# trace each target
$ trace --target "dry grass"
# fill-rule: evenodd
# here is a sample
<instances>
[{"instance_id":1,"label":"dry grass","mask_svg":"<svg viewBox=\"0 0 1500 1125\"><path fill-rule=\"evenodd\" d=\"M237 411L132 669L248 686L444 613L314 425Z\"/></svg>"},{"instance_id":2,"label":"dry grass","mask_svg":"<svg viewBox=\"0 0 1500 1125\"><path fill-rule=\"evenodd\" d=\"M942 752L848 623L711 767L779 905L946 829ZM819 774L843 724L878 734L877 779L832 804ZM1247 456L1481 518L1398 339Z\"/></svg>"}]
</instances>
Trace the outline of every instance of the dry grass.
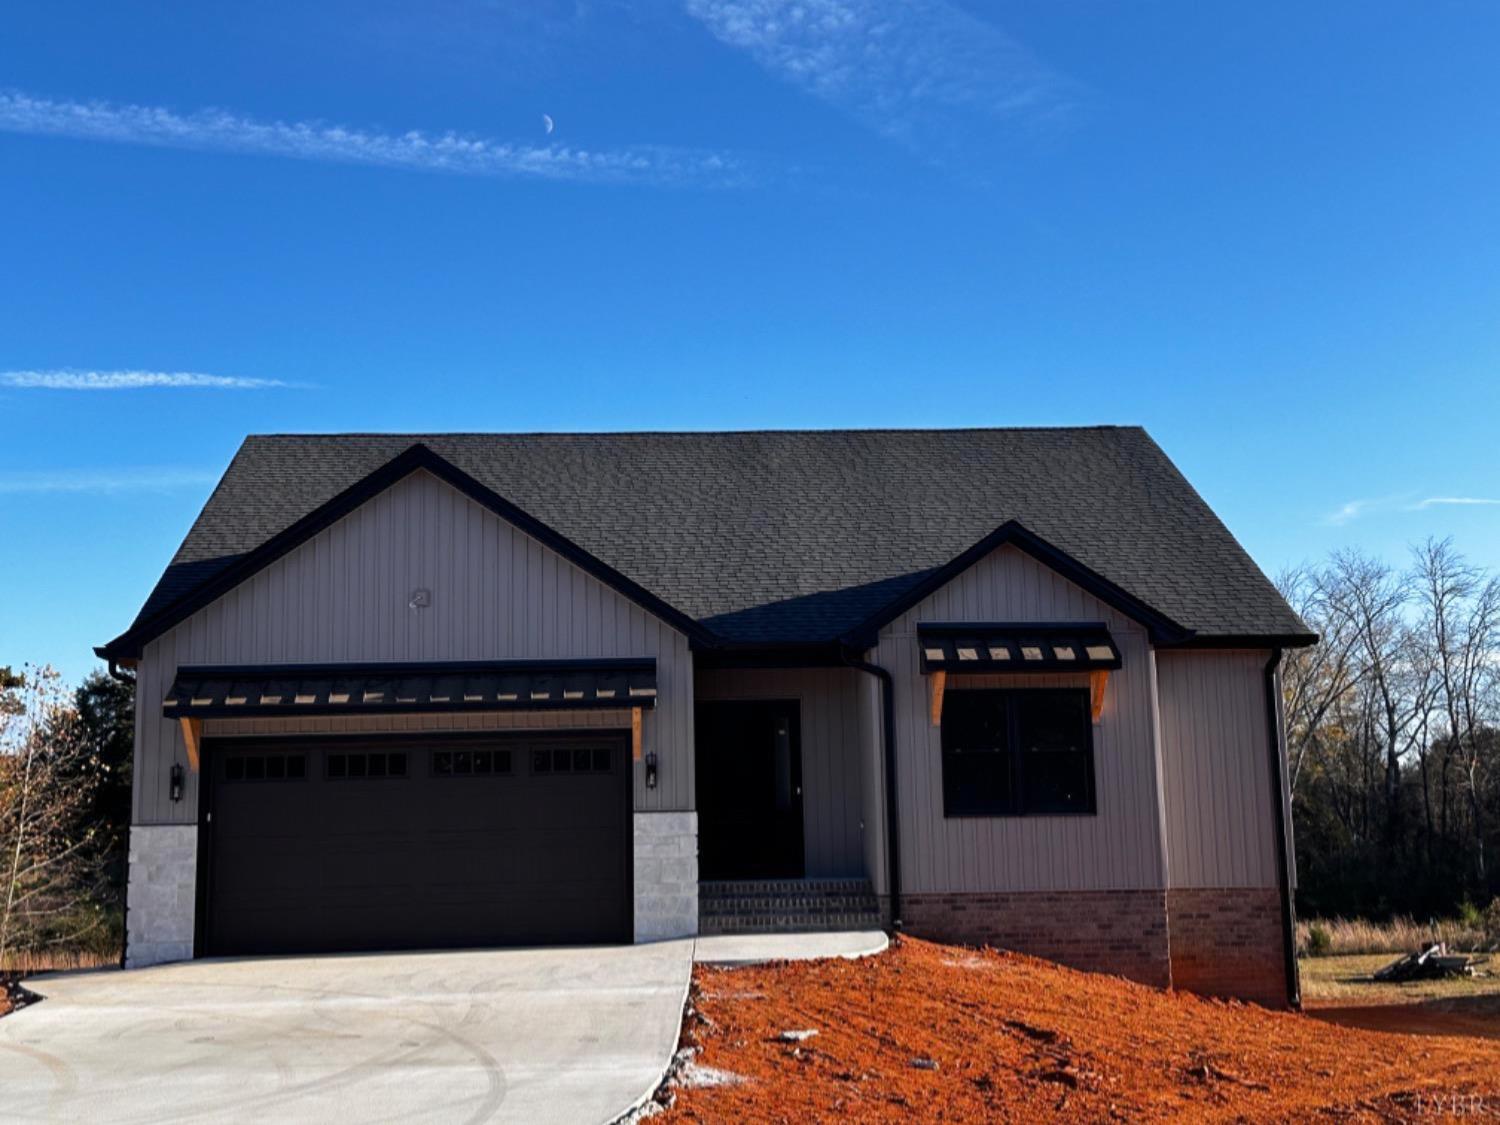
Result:
<instances>
[{"instance_id":1,"label":"dry grass","mask_svg":"<svg viewBox=\"0 0 1500 1125\"><path fill-rule=\"evenodd\" d=\"M1487 935L1482 926L1467 924L1455 919L1419 922L1407 915L1383 922L1340 918L1299 920L1297 940L1299 956L1309 957L1309 935L1313 927L1320 927L1332 939L1328 955L1339 956L1361 954L1396 954L1418 951L1425 942L1437 941L1446 943L1453 951L1485 952L1495 947L1495 939Z\"/></svg>"},{"instance_id":2,"label":"dry grass","mask_svg":"<svg viewBox=\"0 0 1500 1125\"><path fill-rule=\"evenodd\" d=\"M90 949L68 948L64 949L46 949L8 954L4 963L0 965L0 975L24 976L47 971L61 971L96 968L106 966L117 966L120 962L119 950L105 951Z\"/></svg>"},{"instance_id":3,"label":"dry grass","mask_svg":"<svg viewBox=\"0 0 1500 1125\"><path fill-rule=\"evenodd\" d=\"M1309 1007L1326 1004L1349 1005L1399 1004L1480 996L1500 996L1500 956L1493 957L1491 963L1480 968L1489 975L1475 977L1390 983L1369 981L1370 974L1395 959L1391 953L1376 953L1310 958L1301 958L1300 963L1303 996Z\"/></svg>"}]
</instances>

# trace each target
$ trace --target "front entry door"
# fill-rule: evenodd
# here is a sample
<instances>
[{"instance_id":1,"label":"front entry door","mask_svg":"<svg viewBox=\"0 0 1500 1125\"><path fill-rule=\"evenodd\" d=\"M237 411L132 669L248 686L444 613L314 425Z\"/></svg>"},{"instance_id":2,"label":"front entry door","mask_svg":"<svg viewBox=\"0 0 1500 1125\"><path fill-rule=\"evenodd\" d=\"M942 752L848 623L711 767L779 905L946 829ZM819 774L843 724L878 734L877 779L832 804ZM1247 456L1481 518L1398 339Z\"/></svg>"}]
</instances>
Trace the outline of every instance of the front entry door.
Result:
<instances>
[{"instance_id":1,"label":"front entry door","mask_svg":"<svg viewBox=\"0 0 1500 1125\"><path fill-rule=\"evenodd\" d=\"M799 705L796 701L735 701L700 701L696 711L696 787L699 818L700 878L711 880L802 878L804 871Z\"/></svg>"}]
</instances>

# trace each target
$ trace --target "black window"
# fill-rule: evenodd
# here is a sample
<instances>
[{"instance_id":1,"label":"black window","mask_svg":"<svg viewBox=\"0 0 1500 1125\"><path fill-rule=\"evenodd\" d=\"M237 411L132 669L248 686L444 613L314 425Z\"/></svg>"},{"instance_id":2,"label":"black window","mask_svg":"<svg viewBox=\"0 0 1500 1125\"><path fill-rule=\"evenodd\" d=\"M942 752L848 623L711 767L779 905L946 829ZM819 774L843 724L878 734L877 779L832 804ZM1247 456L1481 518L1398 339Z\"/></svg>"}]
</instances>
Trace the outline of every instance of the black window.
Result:
<instances>
[{"instance_id":1,"label":"black window","mask_svg":"<svg viewBox=\"0 0 1500 1125\"><path fill-rule=\"evenodd\" d=\"M407 752L364 751L328 753L326 760L326 777L331 780L370 779L400 779L405 777L407 772Z\"/></svg>"},{"instance_id":2,"label":"black window","mask_svg":"<svg viewBox=\"0 0 1500 1125\"><path fill-rule=\"evenodd\" d=\"M1082 689L949 690L944 699L941 731L945 817L1056 814L1091 814L1095 812L1092 752L1092 728L1088 692Z\"/></svg>"},{"instance_id":3,"label":"black window","mask_svg":"<svg viewBox=\"0 0 1500 1125\"><path fill-rule=\"evenodd\" d=\"M431 772L434 777L503 776L511 773L511 752L507 750L478 749L457 751L453 750L433 751L431 757Z\"/></svg>"},{"instance_id":4,"label":"black window","mask_svg":"<svg viewBox=\"0 0 1500 1125\"><path fill-rule=\"evenodd\" d=\"M304 754L269 753L263 754L234 753L225 759L225 780L231 782L254 781L300 781L306 778L306 758Z\"/></svg>"}]
</instances>

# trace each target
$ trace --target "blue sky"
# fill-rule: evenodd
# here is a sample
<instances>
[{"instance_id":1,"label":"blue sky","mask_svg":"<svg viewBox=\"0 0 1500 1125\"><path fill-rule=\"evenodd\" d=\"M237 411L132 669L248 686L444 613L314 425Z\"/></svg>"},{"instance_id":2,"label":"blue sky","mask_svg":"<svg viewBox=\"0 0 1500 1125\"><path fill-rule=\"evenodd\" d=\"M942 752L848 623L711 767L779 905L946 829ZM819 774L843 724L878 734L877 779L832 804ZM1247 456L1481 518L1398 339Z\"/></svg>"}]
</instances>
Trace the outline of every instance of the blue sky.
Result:
<instances>
[{"instance_id":1,"label":"blue sky","mask_svg":"<svg viewBox=\"0 0 1500 1125\"><path fill-rule=\"evenodd\" d=\"M10 1L0 42L0 564L12 585L0 611L0 663L47 659L77 678L134 613L246 431L719 428L1144 423L1268 572L1349 544L1400 560L1412 540L1449 534L1476 563L1500 565L1500 477L1493 448L1500 389L1500 7L1489 3L1127 4L1058 0L981 5L925 0L669 0L191 5Z\"/></svg>"}]
</instances>

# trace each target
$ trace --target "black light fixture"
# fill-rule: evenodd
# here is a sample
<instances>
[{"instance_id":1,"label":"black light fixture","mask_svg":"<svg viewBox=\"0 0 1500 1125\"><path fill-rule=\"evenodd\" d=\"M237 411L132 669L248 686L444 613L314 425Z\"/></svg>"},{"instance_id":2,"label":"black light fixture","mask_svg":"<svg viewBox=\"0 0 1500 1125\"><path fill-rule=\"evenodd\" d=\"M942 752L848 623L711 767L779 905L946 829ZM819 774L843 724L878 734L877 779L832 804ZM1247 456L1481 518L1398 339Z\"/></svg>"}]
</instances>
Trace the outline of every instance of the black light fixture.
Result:
<instances>
[{"instance_id":1,"label":"black light fixture","mask_svg":"<svg viewBox=\"0 0 1500 1125\"><path fill-rule=\"evenodd\" d=\"M655 789L657 785L658 772L657 767L657 754L653 751L645 754L646 785L648 789Z\"/></svg>"},{"instance_id":2,"label":"black light fixture","mask_svg":"<svg viewBox=\"0 0 1500 1125\"><path fill-rule=\"evenodd\" d=\"M169 790L170 800L175 803L181 801L183 797L185 777L184 770L181 764L173 764L170 770L169 779Z\"/></svg>"}]
</instances>

